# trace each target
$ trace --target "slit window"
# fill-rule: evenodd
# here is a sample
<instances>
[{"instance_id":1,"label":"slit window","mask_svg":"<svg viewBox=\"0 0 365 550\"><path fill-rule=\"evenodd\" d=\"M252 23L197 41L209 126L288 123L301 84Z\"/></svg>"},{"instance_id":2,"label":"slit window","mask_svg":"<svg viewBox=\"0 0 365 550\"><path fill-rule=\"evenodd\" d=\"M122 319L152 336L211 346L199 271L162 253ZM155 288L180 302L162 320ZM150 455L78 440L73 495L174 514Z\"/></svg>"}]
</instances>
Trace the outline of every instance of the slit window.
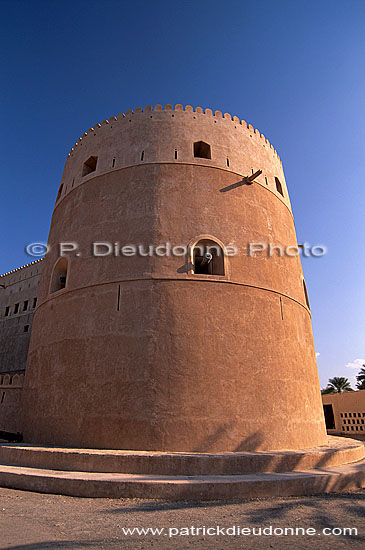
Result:
<instances>
[{"instance_id":1,"label":"slit window","mask_svg":"<svg viewBox=\"0 0 365 550\"><path fill-rule=\"evenodd\" d=\"M141 154L141 161L145 160L144 159L144 149Z\"/></svg>"},{"instance_id":2,"label":"slit window","mask_svg":"<svg viewBox=\"0 0 365 550\"><path fill-rule=\"evenodd\" d=\"M175 160L177 160L178 156L178 152L179 151L175 150Z\"/></svg>"},{"instance_id":3,"label":"slit window","mask_svg":"<svg viewBox=\"0 0 365 550\"><path fill-rule=\"evenodd\" d=\"M37 300L36 296L33 300L33 308L35 308L37 304Z\"/></svg>"},{"instance_id":4,"label":"slit window","mask_svg":"<svg viewBox=\"0 0 365 550\"><path fill-rule=\"evenodd\" d=\"M303 285L304 295L307 307L310 309L309 298L308 299L308 294L305 281L303 278Z\"/></svg>"},{"instance_id":5,"label":"slit window","mask_svg":"<svg viewBox=\"0 0 365 550\"><path fill-rule=\"evenodd\" d=\"M201 141L199 141L194 143L194 157L196 158L200 158L211 159L211 148L209 144L205 142Z\"/></svg>"},{"instance_id":6,"label":"slit window","mask_svg":"<svg viewBox=\"0 0 365 550\"><path fill-rule=\"evenodd\" d=\"M63 188L63 184L61 184L59 188L56 200L56 202L60 199L62 192Z\"/></svg>"},{"instance_id":7,"label":"slit window","mask_svg":"<svg viewBox=\"0 0 365 550\"><path fill-rule=\"evenodd\" d=\"M28 306L29 304L28 300L25 300L23 304L23 311L27 311L28 310Z\"/></svg>"},{"instance_id":8,"label":"slit window","mask_svg":"<svg viewBox=\"0 0 365 550\"><path fill-rule=\"evenodd\" d=\"M25 333L29 332L29 324L24 326L24 331Z\"/></svg>"},{"instance_id":9,"label":"slit window","mask_svg":"<svg viewBox=\"0 0 365 550\"><path fill-rule=\"evenodd\" d=\"M9 316L10 311L10 307L8 306L6 306L5 311L5 317Z\"/></svg>"},{"instance_id":10,"label":"slit window","mask_svg":"<svg viewBox=\"0 0 365 550\"><path fill-rule=\"evenodd\" d=\"M280 181L276 176L275 178L275 182L277 191L283 196L284 196L282 185Z\"/></svg>"},{"instance_id":11,"label":"slit window","mask_svg":"<svg viewBox=\"0 0 365 550\"><path fill-rule=\"evenodd\" d=\"M230 165L228 156L226 160L227 163L227 167L231 166Z\"/></svg>"},{"instance_id":12,"label":"slit window","mask_svg":"<svg viewBox=\"0 0 365 550\"><path fill-rule=\"evenodd\" d=\"M14 314L17 314L19 311L19 303L16 303L14 307Z\"/></svg>"},{"instance_id":13,"label":"slit window","mask_svg":"<svg viewBox=\"0 0 365 550\"><path fill-rule=\"evenodd\" d=\"M57 262L54 268L52 278L51 284L50 293L53 293L61 290L65 288L67 280L68 262L66 258L62 256Z\"/></svg>"},{"instance_id":14,"label":"slit window","mask_svg":"<svg viewBox=\"0 0 365 550\"><path fill-rule=\"evenodd\" d=\"M112 161L112 166L114 169L115 165L115 160L117 159L113 158Z\"/></svg>"},{"instance_id":15,"label":"slit window","mask_svg":"<svg viewBox=\"0 0 365 550\"><path fill-rule=\"evenodd\" d=\"M85 176L95 171L96 169L98 157L94 156L91 156L85 161L83 165L82 176Z\"/></svg>"},{"instance_id":16,"label":"slit window","mask_svg":"<svg viewBox=\"0 0 365 550\"><path fill-rule=\"evenodd\" d=\"M217 275L221 276L225 274L224 269L224 252L221 246L215 241L207 239L202 239L194 246L193 253L194 274Z\"/></svg>"}]
</instances>

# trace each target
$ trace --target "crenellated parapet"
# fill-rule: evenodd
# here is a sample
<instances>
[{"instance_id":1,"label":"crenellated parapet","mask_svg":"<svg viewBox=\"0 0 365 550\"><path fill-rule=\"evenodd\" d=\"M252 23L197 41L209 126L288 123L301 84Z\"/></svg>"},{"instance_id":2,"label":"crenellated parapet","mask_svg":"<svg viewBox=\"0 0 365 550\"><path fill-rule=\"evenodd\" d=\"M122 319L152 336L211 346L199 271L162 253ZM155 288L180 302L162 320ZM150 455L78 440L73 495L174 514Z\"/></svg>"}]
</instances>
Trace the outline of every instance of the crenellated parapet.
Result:
<instances>
[{"instance_id":1,"label":"crenellated parapet","mask_svg":"<svg viewBox=\"0 0 365 550\"><path fill-rule=\"evenodd\" d=\"M43 258L41 258L39 259L34 261L19 267L3 274L0 274L0 279L19 272L36 264L40 264L38 263L42 262Z\"/></svg>"},{"instance_id":2,"label":"crenellated parapet","mask_svg":"<svg viewBox=\"0 0 365 550\"><path fill-rule=\"evenodd\" d=\"M255 179L255 183L263 186L272 192L290 208L290 203L281 161L278 153L262 133L244 120L221 111L178 104L173 107L170 103L164 106L158 104L153 107L148 105L144 109L140 107L126 111L94 125L81 136L69 153L56 200L57 204L72 190L92 178L109 172L143 164L165 163L201 165L232 172L243 178L261 170L261 174ZM209 155L195 155L194 148L197 143L202 143L209 147Z\"/></svg>"},{"instance_id":3,"label":"crenellated parapet","mask_svg":"<svg viewBox=\"0 0 365 550\"><path fill-rule=\"evenodd\" d=\"M127 118L136 114L141 114L150 115L151 112L156 112L167 111L169 114L171 111L193 113L201 115L207 115L207 117L214 117L216 121L224 119L232 122L236 125L239 124L246 131L250 132L252 137L259 138L262 142L262 144L267 146L272 149L274 155L279 158L278 153L262 133L244 120L234 115L233 116L229 113L224 113L219 110L213 111L208 108L204 109L198 106L194 108L190 105L183 106L182 104L176 104L174 108L171 104L167 104L163 107L161 104L157 104L153 107L147 104L144 109L141 107L127 110L125 114L123 112L116 116L112 116L109 120L105 119L101 123L97 123L86 132L83 133L83 134L71 149L69 156L82 141L86 137L91 134L95 135L95 132L104 125L112 124L116 122Z\"/></svg>"}]
</instances>

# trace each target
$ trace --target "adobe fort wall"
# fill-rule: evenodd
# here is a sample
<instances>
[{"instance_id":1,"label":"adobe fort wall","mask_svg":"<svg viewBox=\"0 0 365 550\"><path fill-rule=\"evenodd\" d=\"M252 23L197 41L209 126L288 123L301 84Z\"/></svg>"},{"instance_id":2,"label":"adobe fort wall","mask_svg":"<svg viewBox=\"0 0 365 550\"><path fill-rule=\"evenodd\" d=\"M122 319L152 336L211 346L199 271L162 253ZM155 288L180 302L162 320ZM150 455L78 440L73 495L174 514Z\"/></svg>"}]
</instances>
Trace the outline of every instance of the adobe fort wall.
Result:
<instances>
[{"instance_id":1,"label":"adobe fort wall","mask_svg":"<svg viewBox=\"0 0 365 550\"><path fill-rule=\"evenodd\" d=\"M258 254L248 256L246 246L249 242L268 242L289 247L297 244L294 223L282 165L277 153L262 135L236 117L185 107L157 106L120 115L89 130L68 155L52 219L49 241L51 248L44 261L23 393L22 430L26 441L69 446L145 450L188 451L226 451L295 449L319 445L327 442L312 335L310 311L299 257ZM102 241L127 245L157 246L167 242L188 248L183 256L147 254L93 256L91 243ZM221 246L223 263L209 272L199 272L194 245L207 239ZM59 242L76 242L80 248L59 260ZM235 245L240 252L232 257L226 254L229 245ZM251 183L245 179L259 170L263 171Z\"/></svg>"},{"instance_id":2,"label":"adobe fort wall","mask_svg":"<svg viewBox=\"0 0 365 550\"><path fill-rule=\"evenodd\" d=\"M34 313L37 300L39 282L42 264L41 259L11 271L0 276L0 430L15 432L19 430L20 407L22 389Z\"/></svg>"},{"instance_id":3,"label":"adobe fort wall","mask_svg":"<svg viewBox=\"0 0 365 550\"><path fill-rule=\"evenodd\" d=\"M16 372L21 373L25 370L33 317L37 301L38 289L42 265L42 260L38 260L19 268L13 270L0 276L0 374L12 374Z\"/></svg>"},{"instance_id":4,"label":"adobe fort wall","mask_svg":"<svg viewBox=\"0 0 365 550\"><path fill-rule=\"evenodd\" d=\"M290 207L290 202L286 187L281 161L276 151L263 134L245 121L229 114L196 107L177 105L173 109L172 105L158 105L127 111L95 125L81 136L69 153L60 185L58 200L91 177L130 166L160 162L178 164L190 163L215 167L244 176L250 175L263 165L265 170L255 181L274 193ZM202 140L212 145L211 159L199 159L194 157L192 143ZM91 174L83 176L83 163L90 155L96 155L98 159L96 170ZM279 178L283 186L284 196L278 193L275 183L275 177Z\"/></svg>"}]
</instances>

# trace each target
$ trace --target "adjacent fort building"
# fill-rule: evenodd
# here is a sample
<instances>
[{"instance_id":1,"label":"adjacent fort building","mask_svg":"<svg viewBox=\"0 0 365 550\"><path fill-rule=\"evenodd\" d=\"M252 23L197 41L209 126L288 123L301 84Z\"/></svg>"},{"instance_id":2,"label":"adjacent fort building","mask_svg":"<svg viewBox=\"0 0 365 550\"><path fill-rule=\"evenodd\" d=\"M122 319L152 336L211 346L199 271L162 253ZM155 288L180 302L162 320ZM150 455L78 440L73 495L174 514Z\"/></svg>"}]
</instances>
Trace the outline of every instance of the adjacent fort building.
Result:
<instances>
[{"instance_id":1,"label":"adjacent fort building","mask_svg":"<svg viewBox=\"0 0 365 550\"><path fill-rule=\"evenodd\" d=\"M39 260L0 276L0 430L15 432L20 430L20 401L26 366L29 343L32 327L33 316L37 303L37 298L42 261Z\"/></svg>"},{"instance_id":2,"label":"adjacent fort building","mask_svg":"<svg viewBox=\"0 0 365 550\"><path fill-rule=\"evenodd\" d=\"M1 362L3 401L0 407L0 429L22 431L25 443L63 447L124 450L131 452L185 453L196 458L196 454L279 452L328 447L312 334L310 308L299 256L247 252L247 243L271 243L282 247L297 246L294 221L281 161L270 142L249 124L227 114L178 105L132 110L98 124L83 134L68 156L56 199L49 236L50 249L43 261L36 262L0 277L6 288L0 290L2 343ZM157 246L167 244L183 247L181 254L131 253L130 245ZM110 242L112 253L95 256L92 243ZM74 248L60 257L59 243L76 243ZM364 455L356 445L357 460ZM234 247L239 251L234 255L227 253ZM31 336L26 368L26 350Z\"/></svg>"}]
</instances>

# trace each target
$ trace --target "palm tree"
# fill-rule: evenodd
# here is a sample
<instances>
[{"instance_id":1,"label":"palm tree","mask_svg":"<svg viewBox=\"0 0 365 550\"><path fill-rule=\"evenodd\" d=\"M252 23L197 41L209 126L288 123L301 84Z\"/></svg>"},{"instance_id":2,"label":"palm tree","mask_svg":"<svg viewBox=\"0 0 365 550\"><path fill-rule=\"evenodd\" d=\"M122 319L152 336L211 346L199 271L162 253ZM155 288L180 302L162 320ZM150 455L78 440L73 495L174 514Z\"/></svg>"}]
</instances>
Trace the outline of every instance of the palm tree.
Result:
<instances>
[{"instance_id":1,"label":"palm tree","mask_svg":"<svg viewBox=\"0 0 365 550\"><path fill-rule=\"evenodd\" d=\"M329 386L328 384L327 387L321 389L321 394L323 395L327 394L331 394L335 393L335 392L334 388Z\"/></svg>"},{"instance_id":2,"label":"palm tree","mask_svg":"<svg viewBox=\"0 0 365 550\"><path fill-rule=\"evenodd\" d=\"M357 382L356 387L360 390L365 389L365 364L364 364L359 372L359 373L356 378L357 378Z\"/></svg>"},{"instance_id":3,"label":"palm tree","mask_svg":"<svg viewBox=\"0 0 365 550\"><path fill-rule=\"evenodd\" d=\"M326 389L330 390L327 392L326 390L326 393L341 393L350 391L354 391L351 387L351 385L348 379L344 377L335 377L331 379L330 378Z\"/></svg>"}]
</instances>

